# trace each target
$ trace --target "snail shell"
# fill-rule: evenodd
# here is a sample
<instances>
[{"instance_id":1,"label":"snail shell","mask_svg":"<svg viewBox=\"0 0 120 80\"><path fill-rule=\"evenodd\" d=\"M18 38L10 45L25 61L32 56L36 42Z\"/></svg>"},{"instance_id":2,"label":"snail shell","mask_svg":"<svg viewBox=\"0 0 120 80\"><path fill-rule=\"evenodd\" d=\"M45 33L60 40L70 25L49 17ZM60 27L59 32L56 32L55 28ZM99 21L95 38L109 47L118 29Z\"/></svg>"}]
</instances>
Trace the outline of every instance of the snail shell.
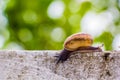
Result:
<instances>
[{"instance_id":1,"label":"snail shell","mask_svg":"<svg viewBox=\"0 0 120 80\"><path fill-rule=\"evenodd\" d=\"M93 39L91 35L84 33L76 33L78 34L74 34L70 36L65 40L64 44L64 48L68 50L73 51L81 47L90 47L93 43Z\"/></svg>"}]
</instances>

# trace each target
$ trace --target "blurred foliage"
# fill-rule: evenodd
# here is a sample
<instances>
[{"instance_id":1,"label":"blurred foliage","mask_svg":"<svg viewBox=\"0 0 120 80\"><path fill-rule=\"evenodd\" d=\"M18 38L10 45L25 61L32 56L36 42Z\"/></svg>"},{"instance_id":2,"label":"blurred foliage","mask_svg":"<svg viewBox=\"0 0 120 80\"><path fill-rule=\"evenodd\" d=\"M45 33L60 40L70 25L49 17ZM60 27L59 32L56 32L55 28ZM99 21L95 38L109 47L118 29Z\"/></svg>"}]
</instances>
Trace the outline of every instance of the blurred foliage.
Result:
<instances>
[{"instance_id":1,"label":"blurred foliage","mask_svg":"<svg viewBox=\"0 0 120 80\"><path fill-rule=\"evenodd\" d=\"M110 32L103 32L99 37L94 40L98 42L104 43L104 46L108 46L106 48L106 50L111 50L112 48L111 44L112 46L113 36ZM108 40L106 40L107 37Z\"/></svg>"},{"instance_id":2,"label":"blurred foliage","mask_svg":"<svg viewBox=\"0 0 120 80\"><path fill-rule=\"evenodd\" d=\"M14 42L18 44L24 48L22 49L33 50L39 50L62 49L63 47L63 43L66 37L74 33L81 32L81 29L80 22L86 13L91 10L91 11L95 11L98 13L100 13L114 7L118 9L119 12L120 10L120 4L119 0L102 0L104 1L98 0L93 0L89 1L85 0L9 0L9 2L7 3L5 11L4 11L6 16L8 20L8 25L7 27L10 33L10 37L9 38L6 42L4 46L5 49L10 42ZM56 1L62 1L60 2L64 3L64 11L62 15L58 18L50 18L48 14L48 10L51 4ZM107 50L111 50L112 48L112 43L114 34L112 34L110 30L107 32L103 32L100 36L96 37L95 42L100 42L104 43ZM114 20L114 24L116 25L120 25L120 17L118 17ZM120 30L118 31L118 27L115 26L115 32L119 32Z\"/></svg>"}]
</instances>

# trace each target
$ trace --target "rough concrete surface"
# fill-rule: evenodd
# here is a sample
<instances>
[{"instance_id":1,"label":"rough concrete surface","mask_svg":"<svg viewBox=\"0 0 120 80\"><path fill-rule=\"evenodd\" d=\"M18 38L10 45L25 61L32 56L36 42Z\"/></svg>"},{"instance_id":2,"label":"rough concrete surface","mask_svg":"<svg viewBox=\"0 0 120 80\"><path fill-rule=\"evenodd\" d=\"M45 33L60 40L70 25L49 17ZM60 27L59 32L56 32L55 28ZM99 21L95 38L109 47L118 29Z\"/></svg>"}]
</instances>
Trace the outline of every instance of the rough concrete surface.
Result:
<instances>
[{"instance_id":1,"label":"rough concrete surface","mask_svg":"<svg viewBox=\"0 0 120 80\"><path fill-rule=\"evenodd\" d=\"M7 50L5 51L0 51L0 80L120 80L120 53L119 51L103 52L85 53L76 52L73 56L72 54L71 56L68 60L63 63L59 63L58 65L55 64L56 60L56 59L54 56L60 52L58 51L23 51Z\"/></svg>"}]
</instances>

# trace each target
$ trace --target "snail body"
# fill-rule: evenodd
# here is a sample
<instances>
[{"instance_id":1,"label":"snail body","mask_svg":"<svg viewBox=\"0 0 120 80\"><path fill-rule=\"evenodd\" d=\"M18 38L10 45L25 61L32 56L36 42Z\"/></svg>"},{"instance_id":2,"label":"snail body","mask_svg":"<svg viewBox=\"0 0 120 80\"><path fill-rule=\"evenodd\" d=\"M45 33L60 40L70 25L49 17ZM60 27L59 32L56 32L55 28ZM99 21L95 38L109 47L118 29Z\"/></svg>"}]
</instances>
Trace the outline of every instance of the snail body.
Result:
<instances>
[{"instance_id":1,"label":"snail body","mask_svg":"<svg viewBox=\"0 0 120 80\"><path fill-rule=\"evenodd\" d=\"M74 34L68 37L65 41L63 47L64 45L64 48L58 56L56 56L58 59L57 64L60 62L64 62L65 61L70 57L71 53L73 53L75 51L85 51L83 50L91 51L89 50L96 51L102 51L100 47L92 47L93 41L93 39L91 35L90 34L82 33L77 33L75 34Z\"/></svg>"}]
</instances>

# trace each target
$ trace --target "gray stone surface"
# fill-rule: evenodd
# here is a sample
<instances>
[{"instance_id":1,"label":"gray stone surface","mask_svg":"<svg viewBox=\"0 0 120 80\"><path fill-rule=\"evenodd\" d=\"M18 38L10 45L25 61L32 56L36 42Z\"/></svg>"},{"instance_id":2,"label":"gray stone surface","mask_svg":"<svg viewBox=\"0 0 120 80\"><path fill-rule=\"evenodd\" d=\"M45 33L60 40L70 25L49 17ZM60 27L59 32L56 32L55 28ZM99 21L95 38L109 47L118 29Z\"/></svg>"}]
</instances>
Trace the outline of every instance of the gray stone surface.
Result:
<instances>
[{"instance_id":1,"label":"gray stone surface","mask_svg":"<svg viewBox=\"0 0 120 80\"><path fill-rule=\"evenodd\" d=\"M0 80L120 80L120 53L119 51L103 52L86 53L82 53L78 52L74 53L68 60L63 63L59 63L58 65L55 64L56 60L56 59L54 56L60 52L58 51L21 51L8 50L4 51L0 51Z\"/></svg>"}]
</instances>

